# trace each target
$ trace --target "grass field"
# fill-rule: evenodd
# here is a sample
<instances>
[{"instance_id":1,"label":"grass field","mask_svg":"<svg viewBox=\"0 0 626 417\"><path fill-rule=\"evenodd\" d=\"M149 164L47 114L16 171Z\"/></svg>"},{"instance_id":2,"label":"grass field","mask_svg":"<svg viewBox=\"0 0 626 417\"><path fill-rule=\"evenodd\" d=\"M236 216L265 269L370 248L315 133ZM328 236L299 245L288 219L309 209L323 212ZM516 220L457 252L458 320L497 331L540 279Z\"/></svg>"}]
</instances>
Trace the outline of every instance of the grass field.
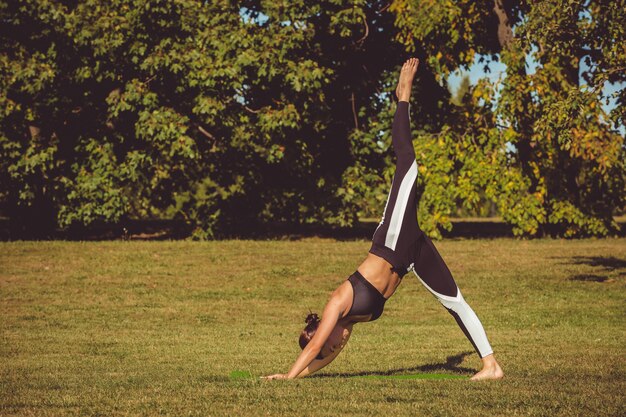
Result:
<instances>
[{"instance_id":1,"label":"grass field","mask_svg":"<svg viewBox=\"0 0 626 417\"><path fill-rule=\"evenodd\" d=\"M364 415L503 416L526 415L626 416L625 396L626 388L626 239L550 240L445 240L436 244L453 273L465 297L481 319L506 375L504 380L473 383L465 379L417 379L401 376L412 374L437 374L469 376L479 368L479 360L453 319L414 277L408 275L378 321L357 325L348 346L335 362L314 377L291 381L261 381L255 378L229 378L234 371L255 376L287 371L299 352L297 338L309 308L320 312L330 292L353 272L370 247L367 241L337 241L314 238L296 241L152 242L4 242L0 246L0 415L58 416L63 415Z\"/></svg>"}]
</instances>

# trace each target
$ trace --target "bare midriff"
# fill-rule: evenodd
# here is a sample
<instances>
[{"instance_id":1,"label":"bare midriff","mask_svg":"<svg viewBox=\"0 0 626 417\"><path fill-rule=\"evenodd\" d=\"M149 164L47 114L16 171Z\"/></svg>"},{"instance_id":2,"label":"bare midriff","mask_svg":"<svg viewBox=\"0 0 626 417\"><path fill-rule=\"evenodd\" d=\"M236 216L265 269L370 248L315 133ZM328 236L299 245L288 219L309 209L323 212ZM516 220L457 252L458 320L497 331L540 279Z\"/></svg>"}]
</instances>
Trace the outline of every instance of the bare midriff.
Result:
<instances>
[{"instance_id":1,"label":"bare midriff","mask_svg":"<svg viewBox=\"0 0 626 417\"><path fill-rule=\"evenodd\" d=\"M363 276L368 281L386 298L391 297L401 282L401 279L397 273L391 271L392 265L383 258L369 252L368 255L358 268L358 270Z\"/></svg>"}]
</instances>

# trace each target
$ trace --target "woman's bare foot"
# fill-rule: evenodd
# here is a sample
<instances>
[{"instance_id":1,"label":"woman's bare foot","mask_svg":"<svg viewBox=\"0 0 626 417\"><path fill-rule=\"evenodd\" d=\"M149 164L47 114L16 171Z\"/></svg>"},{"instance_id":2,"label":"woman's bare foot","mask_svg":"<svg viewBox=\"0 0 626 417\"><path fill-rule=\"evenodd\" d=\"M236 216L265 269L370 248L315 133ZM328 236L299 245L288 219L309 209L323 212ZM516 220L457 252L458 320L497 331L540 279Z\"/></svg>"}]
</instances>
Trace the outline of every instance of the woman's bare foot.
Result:
<instances>
[{"instance_id":1,"label":"woman's bare foot","mask_svg":"<svg viewBox=\"0 0 626 417\"><path fill-rule=\"evenodd\" d=\"M411 89L413 80L417 70L419 63L419 59L415 58L409 58L403 65L400 75L398 84L396 90L396 95L399 101L409 101L411 93Z\"/></svg>"},{"instance_id":2,"label":"woman's bare foot","mask_svg":"<svg viewBox=\"0 0 626 417\"><path fill-rule=\"evenodd\" d=\"M482 370L475 374L470 380L474 381L494 379L501 379L504 375L504 373L492 354L482 358L483 364Z\"/></svg>"}]
</instances>

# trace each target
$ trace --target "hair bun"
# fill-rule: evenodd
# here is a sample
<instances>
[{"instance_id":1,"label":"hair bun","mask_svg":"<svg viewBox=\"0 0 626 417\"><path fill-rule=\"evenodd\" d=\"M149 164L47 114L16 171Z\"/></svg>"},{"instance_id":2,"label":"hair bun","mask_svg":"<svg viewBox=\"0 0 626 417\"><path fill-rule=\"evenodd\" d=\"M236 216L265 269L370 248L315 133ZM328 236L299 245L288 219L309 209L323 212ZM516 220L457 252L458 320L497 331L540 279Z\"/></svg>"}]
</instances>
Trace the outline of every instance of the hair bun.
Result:
<instances>
[{"instance_id":1,"label":"hair bun","mask_svg":"<svg viewBox=\"0 0 626 417\"><path fill-rule=\"evenodd\" d=\"M305 323L308 325L312 323L316 323L320 322L319 316L315 313L312 313L308 314L305 320Z\"/></svg>"}]
</instances>

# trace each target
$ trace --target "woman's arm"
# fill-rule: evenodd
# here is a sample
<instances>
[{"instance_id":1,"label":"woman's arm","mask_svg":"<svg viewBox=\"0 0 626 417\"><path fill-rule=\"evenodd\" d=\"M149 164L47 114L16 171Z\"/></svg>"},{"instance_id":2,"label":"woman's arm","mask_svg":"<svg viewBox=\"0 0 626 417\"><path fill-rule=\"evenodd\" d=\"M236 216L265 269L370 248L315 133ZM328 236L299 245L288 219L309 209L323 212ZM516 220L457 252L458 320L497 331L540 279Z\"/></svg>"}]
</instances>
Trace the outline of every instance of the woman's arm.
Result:
<instances>
[{"instance_id":1,"label":"woman's arm","mask_svg":"<svg viewBox=\"0 0 626 417\"><path fill-rule=\"evenodd\" d=\"M346 281L334 291L324 309L320 323L313 337L296 360L288 374L278 374L262 377L264 379L283 379L301 377L308 375L322 368L330 363L340 352L343 345L325 358L321 359L315 359L318 355L330 335L337 324L338 320L343 317L344 312L349 308L352 302L352 291L351 284ZM347 337L343 342L347 341Z\"/></svg>"},{"instance_id":2,"label":"woman's arm","mask_svg":"<svg viewBox=\"0 0 626 417\"><path fill-rule=\"evenodd\" d=\"M341 350L340 349L327 356L322 359L315 359L296 377L301 378L307 376L313 373L327 365L335 359L338 355ZM274 379L288 379L286 374L276 374L272 375L266 376L261 377L261 379L273 380Z\"/></svg>"},{"instance_id":3,"label":"woman's arm","mask_svg":"<svg viewBox=\"0 0 626 417\"><path fill-rule=\"evenodd\" d=\"M286 376L287 379L296 378L315 360L329 336L335 327L344 309L339 294L335 293L326 305L322 314L322 318L314 336L305 347ZM323 358L320 362L324 362ZM327 364L326 362L323 366Z\"/></svg>"},{"instance_id":4,"label":"woman's arm","mask_svg":"<svg viewBox=\"0 0 626 417\"><path fill-rule=\"evenodd\" d=\"M349 338L351 333L351 330L345 338L340 346L336 347L334 351L329 355L326 356L322 359L316 359L311 362L298 376L298 378L304 377L310 375L326 366L332 362L339 354L343 349Z\"/></svg>"},{"instance_id":5,"label":"woman's arm","mask_svg":"<svg viewBox=\"0 0 626 417\"><path fill-rule=\"evenodd\" d=\"M329 364L337 357L341 350L337 350L330 354L326 356L322 359L315 359L296 377L301 378L310 375L315 372Z\"/></svg>"}]
</instances>

